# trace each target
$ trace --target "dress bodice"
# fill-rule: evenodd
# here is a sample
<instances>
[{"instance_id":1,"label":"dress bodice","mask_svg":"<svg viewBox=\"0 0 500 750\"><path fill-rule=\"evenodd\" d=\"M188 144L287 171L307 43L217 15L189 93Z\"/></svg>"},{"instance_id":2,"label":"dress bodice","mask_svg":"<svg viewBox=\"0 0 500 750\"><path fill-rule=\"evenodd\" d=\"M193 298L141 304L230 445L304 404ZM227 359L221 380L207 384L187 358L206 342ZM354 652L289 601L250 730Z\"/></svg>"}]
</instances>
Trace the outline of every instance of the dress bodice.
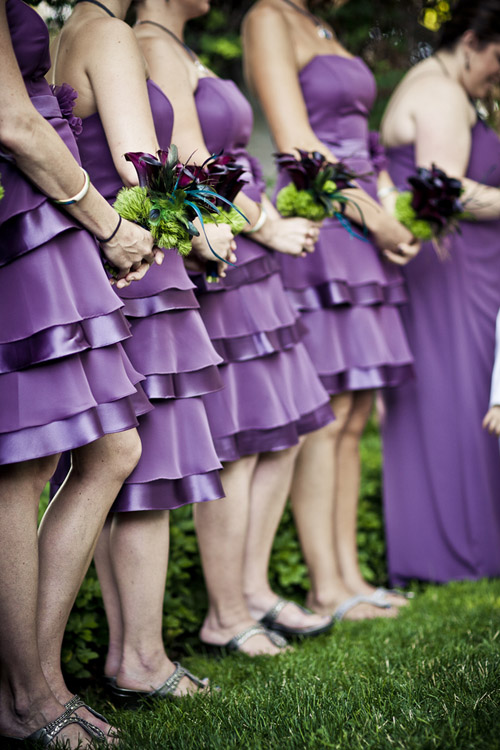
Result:
<instances>
[{"instance_id":1,"label":"dress bodice","mask_svg":"<svg viewBox=\"0 0 500 750\"><path fill-rule=\"evenodd\" d=\"M82 161L90 176L92 182L101 193L109 200L114 199L119 189L123 186L123 182L116 169L108 146L105 132L99 114L96 112L82 119L82 131L78 139L78 145ZM149 98L156 132L160 148L165 149L169 148L171 141L173 126L173 110L170 102L157 85L149 79L147 85Z\"/></svg>"},{"instance_id":2,"label":"dress bodice","mask_svg":"<svg viewBox=\"0 0 500 750\"><path fill-rule=\"evenodd\" d=\"M195 102L206 146L211 153L216 154L222 151L233 154L236 160L247 168L250 181L244 191L251 199L259 201L265 188L259 162L246 151L253 127L253 114L250 104L233 81L211 77L200 78L195 94Z\"/></svg>"},{"instance_id":3,"label":"dress bodice","mask_svg":"<svg viewBox=\"0 0 500 750\"><path fill-rule=\"evenodd\" d=\"M368 117L376 96L376 87L373 75L363 61L357 57L351 58L330 54L316 56L300 71L299 80L307 110L310 124L317 137L329 146L338 158L354 155L366 158L368 151Z\"/></svg>"},{"instance_id":4,"label":"dress bodice","mask_svg":"<svg viewBox=\"0 0 500 750\"><path fill-rule=\"evenodd\" d=\"M49 36L46 25L42 18L21 0L7 0L6 9L11 38L14 50L19 66L27 87L31 84L36 84L42 80L50 67Z\"/></svg>"}]
</instances>

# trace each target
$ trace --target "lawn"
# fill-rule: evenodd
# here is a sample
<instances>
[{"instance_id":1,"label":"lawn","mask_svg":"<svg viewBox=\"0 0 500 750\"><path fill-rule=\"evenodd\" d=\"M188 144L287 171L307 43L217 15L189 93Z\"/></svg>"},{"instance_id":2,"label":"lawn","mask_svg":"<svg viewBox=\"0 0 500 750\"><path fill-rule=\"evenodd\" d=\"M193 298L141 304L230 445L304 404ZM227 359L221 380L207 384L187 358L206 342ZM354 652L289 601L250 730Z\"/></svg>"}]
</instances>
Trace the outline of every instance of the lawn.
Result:
<instances>
[{"instance_id":1,"label":"lawn","mask_svg":"<svg viewBox=\"0 0 500 750\"><path fill-rule=\"evenodd\" d=\"M324 748L359 750L366 748L399 748L406 750L436 748L478 750L500 749L500 581L478 581L426 587L395 620L337 624L331 634L297 645L293 652L275 658L232 656L217 661L195 653L182 660L185 665L200 676L208 676L222 691L213 695L162 702L134 711L115 710L99 687L90 687L85 693L88 700L106 712L112 721L122 728L122 750L200 750L228 750L244 748L250 750Z\"/></svg>"}]
</instances>

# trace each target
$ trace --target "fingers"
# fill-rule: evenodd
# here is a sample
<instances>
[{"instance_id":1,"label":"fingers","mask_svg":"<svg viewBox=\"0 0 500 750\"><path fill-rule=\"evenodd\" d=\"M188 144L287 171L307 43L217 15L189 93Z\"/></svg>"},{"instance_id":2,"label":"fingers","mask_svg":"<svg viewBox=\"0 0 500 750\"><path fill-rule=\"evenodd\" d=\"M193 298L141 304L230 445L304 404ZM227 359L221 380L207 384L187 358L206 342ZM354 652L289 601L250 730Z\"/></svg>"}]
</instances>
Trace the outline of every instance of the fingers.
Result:
<instances>
[{"instance_id":1,"label":"fingers","mask_svg":"<svg viewBox=\"0 0 500 750\"><path fill-rule=\"evenodd\" d=\"M403 266L410 262L418 253L420 250L420 243L413 241L410 243L400 243L395 250L391 250L387 249L383 250L383 255L391 262L397 265Z\"/></svg>"},{"instance_id":2,"label":"fingers","mask_svg":"<svg viewBox=\"0 0 500 750\"><path fill-rule=\"evenodd\" d=\"M130 285L130 283L134 281L138 281L143 278L149 269L152 264L144 260L138 264L134 264L128 273L124 277L117 280L116 285L118 289L124 288Z\"/></svg>"},{"instance_id":3,"label":"fingers","mask_svg":"<svg viewBox=\"0 0 500 750\"><path fill-rule=\"evenodd\" d=\"M156 247L154 249L154 261L156 265L162 265L165 256L164 251Z\"/></svg>"}]
</instances>

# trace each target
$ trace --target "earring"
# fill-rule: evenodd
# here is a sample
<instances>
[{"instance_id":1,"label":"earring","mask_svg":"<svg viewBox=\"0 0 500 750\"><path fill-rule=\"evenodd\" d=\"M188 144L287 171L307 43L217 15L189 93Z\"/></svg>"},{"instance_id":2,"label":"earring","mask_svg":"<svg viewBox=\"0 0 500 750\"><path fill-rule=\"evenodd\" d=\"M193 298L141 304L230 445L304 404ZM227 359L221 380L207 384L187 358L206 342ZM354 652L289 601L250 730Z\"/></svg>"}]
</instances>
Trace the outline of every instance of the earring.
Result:
<instances>
[{"instance_id":1,"label":"earring","mask_svg":"<svg viewBox=\"0 0 500 750\"><path fill-rule=\"evenodd\" d=\"M468 55L466 52L465 57L465 69L468 73L470 70L470 60Z\"/></svg>"}]
</instances>

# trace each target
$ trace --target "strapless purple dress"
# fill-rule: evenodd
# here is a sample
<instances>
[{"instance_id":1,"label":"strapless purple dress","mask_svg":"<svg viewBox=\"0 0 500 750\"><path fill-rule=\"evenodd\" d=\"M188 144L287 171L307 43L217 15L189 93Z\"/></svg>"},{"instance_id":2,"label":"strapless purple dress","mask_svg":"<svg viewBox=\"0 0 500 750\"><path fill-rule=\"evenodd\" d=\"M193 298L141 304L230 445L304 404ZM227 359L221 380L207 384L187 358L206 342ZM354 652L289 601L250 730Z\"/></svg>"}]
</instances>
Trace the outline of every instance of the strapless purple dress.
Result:
<instances>
[{"instance_id":1,"label":"strapless purple dress","mask_svg":"<svg viewBox=\"0 0 500 750\"><path fill-rule=\"evenodd\" d=\"M0 204L0 427L0 464L13 463L54 454L90 443L106 434L125 430L137 424L136 416L152 408L138 384L144 378L133 368L120 343L129 336L129 328L121 310L123 305L111 288L104 272L95 239L67 214L49 201L5 155L0 155L0 173L5 195ZM7 0L7 15L14 49L31 102L56 130L78 160L78 153L73 135L44 77L50 66L48 31L41 17L20 0Z\"/></svg>"},{"instance_id":2,"label":"strapless purple dress","mask_svg":"<svg viewBox=\"0 0 500 750\"><path fill-rule=\"evenodd\" d=\"M308 330L304 341L324 386L330 394L400 384L411 375L411 355L401 322L398 307L406 298L402 277L397 268L384 261L373 243L353 236L335 219L325 220L315 252L302 259L280 256L284 284L295 309L300 312ZM311 126L317 136L337 158L345 162L359 174L370 174L358 182L372 197L376 197L376 176L369 152L368 116L376 95L375 83L372 74L360 58L347 58L336 55L318 55L300 71L299 79ZM284 172L278 175L277 191L284 186L288 180ZM359 227L353 226L359 235Z\"/></svg>"},{"instance_id":3,"label":"strapless purple dress","mask_svg":"<svg viewBox=\"0 0 500 750\"><path fill-rule=\"evenodd\" d=\"M118 292L125 305L124 312L130 324L132 337L125 342L125 349L135 367L147 377L143 386L155 408L139 420L139 433L143 447L140 461L123 486L112 508L111 512L172 509L189 503L206 501L224 496L219 477L220 464L214 447L202 396L223 387L217 365L221 360L213 348L199 313L199 306L181 257L175 249L166 250L162 266L153 266L144 279ZM112 203L123 184L115 168L99 115L95 113L82 120L83 131L77 140L82 162L97 189ZM170 146L173 123L173 112L170 103L163 93L152 81L148 81L148 92L159 144L163 149Z\"/></svg>"},{"instance_id":4,"label":"strapless purple dress","mask_svg":"<svg viewBox=\"0 0 500 750\"><path fill-rule=\"evenodd\" d=\"M424 244L421 253L404 270L408 289L409 305L403 312L403 320L415 362L416 380L386 394L387 415L384 430L384 479L389 568L392 581L399 584L413 578L442 582L500 575L500 461L497 439L483 431L480 425L489 405L489 393L494 357L496 315L500 306L500 221L461 223L461 233L450 236L449 258L441 261L430 243ZM480 120L472 130L472 146L467 176L481 183L500 187L500 139ZM390 172L396 185L407 189L406 178L416 170L413 144L388 150Z\"/></svg>"},{"instance_id":5,"label":"strapless purple dress","mask_svg":"<svg viewBox=\"0 0 500 750\"><path fill-rule=\"evenodd\" d=\"M216 284L208 284L199 276L195 277L202 315L215 348L224 360L220 370L226 389L204 397L219 458L224 461L232 461L250 454L284 449L296 443L300 435L323 426L333 419L328 398L318 379L313 366L301 341L302 329L284 291L275 254L245 236L238 236L237 241L237 266L228 268L227 277ZM263 188L257 162L244 150L250 137L253 121L250 105L232 81L208 77L200 80L195 96L198 114L208 150L214 154L223 149L234 154L239 162L245 162L253 179L244 190L251 198L260 201Z\"/></svg>"}]
</instances>

